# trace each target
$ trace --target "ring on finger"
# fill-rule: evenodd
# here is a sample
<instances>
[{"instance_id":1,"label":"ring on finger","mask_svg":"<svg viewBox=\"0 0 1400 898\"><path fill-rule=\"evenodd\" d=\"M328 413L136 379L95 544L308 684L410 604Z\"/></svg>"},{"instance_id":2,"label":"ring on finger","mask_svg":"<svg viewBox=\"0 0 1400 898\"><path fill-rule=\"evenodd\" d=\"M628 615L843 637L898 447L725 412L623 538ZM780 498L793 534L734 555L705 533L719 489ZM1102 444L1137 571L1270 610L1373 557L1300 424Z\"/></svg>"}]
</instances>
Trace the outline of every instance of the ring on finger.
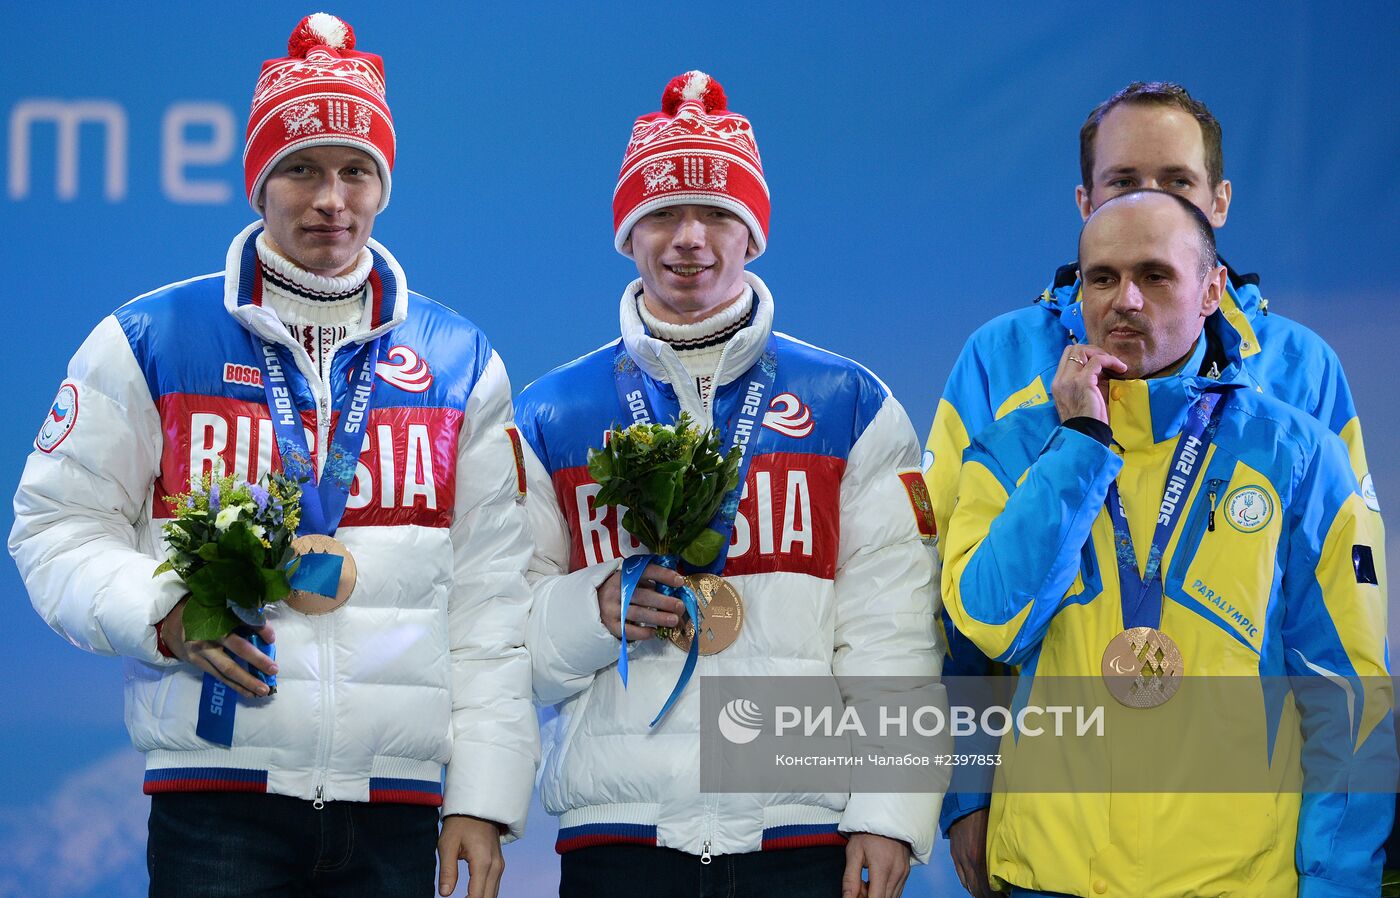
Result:
<instances>
[{"instance_id":1,"label":"ring on finger","mask_svg":"<svg viewBox=\"0 0 1400 898\"><path fill-rule=\"evenodd\" d=\"M1079 355L1071 353L1069 359L1077 363L1082 366L1086 364L1085 360L1081 357Z\"/></svg>"}]
</instances>

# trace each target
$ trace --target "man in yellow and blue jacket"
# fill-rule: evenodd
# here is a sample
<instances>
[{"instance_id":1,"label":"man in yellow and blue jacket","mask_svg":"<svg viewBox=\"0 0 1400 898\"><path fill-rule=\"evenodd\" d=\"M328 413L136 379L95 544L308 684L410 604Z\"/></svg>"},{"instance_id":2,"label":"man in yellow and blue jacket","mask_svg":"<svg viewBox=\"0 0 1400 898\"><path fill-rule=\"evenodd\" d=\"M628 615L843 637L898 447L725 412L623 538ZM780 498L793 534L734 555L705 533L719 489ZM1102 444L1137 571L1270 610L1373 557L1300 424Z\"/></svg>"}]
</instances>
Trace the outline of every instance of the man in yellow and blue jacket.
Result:
<instances>
[{"instance_id":1,"label":"man in yellow and blue jacket","mask_svg":"<svg viewBox=\"0 0 1400 898\"><path fill-rule=\"evenodd\" d=\"M1072 263L1062 266L1035 303L997 317L977 330L967 341L947 381L926 446L924 467L942 550L957 497L957 479L965 447L984 428L1017 409L1050 403L1049 383L1066 346L1086 341L1077 267ZM1153 188L1171 191L1193 202L1217 229L1225 223L1231 205L1232 185L1224 176L1221 126L1206 106L1177 84L1139 81L1118 92L1091 111L1080 133L1081 184L1075 195L1084 218L1106 200L1131 190ZM1252 390L1277 398L1310 416L1344 439L1366 505L1380 527L1379 507L1366 459L1359 419L1337 353L1314 332L1270 309L1256 276L1227 269L1228 279L1220 300L1221 324L1237 343L1241 362L1236 376ZM960 876L977 898L986 895L981 838L989 796L951 791L942 803L941 828L950 839ZM944 676L981 675L992 666L967 639L949 628Z\"/></svg>"},{"instance_id":2,"label":"man in yellow and blue jacket","mask_svg":"<svg viewBox=\"0 0 1400 898\"><path fill-rule=\"evenodd\" d=\"M1386 604L1379 578L1379 523L1359 490L1343 442L1310 416L1253 389L1241 368L1241 337L1220 309L1228 274L1217 262L1210 223L1189 200L1151 189L1108 200L1089 218L1080 240L1086 343L1064 349L1049 389L1054 402L1010 414L970 440L957 483L958 498L944 543L943 593L954 624L989 658L1021 667L1022 677L1098 677L1114 636L1134 624L1153 626L1176 642L1187 677L1301 678L1324 690L1296 688L1285 712L1271 717L1254 744L1269 745L1268 766L1292 764L1312 776L1326 751L1343 767L1360 757L1375 782L1394 782L1396 762L1386 651ZM1222 895L1374 896L1380 887L1381 845L1390 829L1394 797L1381 791L1339 791L1332 791L1211 794L997 792L992 801L987 850L992 883L1018 894L1167 896ZM1163 487L1182 462L1183 431L1206 400L1215 407L1192 478L1176 497ZM1158 583L1155 614L1144 624L1126 586Z\"/></svg>"}]
</instances>

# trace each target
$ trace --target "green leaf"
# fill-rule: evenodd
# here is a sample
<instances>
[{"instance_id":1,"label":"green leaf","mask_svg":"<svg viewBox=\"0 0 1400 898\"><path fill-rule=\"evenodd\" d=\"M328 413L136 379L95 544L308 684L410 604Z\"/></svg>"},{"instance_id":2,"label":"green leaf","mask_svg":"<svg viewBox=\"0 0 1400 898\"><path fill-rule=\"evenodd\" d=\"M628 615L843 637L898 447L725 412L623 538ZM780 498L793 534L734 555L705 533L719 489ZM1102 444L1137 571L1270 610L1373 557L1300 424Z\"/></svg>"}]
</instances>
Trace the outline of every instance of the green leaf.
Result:
<instances>
[{"instance_id":1,"label":"green leaf","mask_svg":"<svg viewBox=\"0 0 1400 898\"><path fill-rule=\"evenodd\" d=\"M608 506L626 504L624 493L628 486L615 479L603 485L594 499L595 506Z\"/></svg>"},{"instance_id":2,"label":"green leaf","mask_svg":"<svg viewBox=\"0 0 1400 898\"><path fill-rule=\"evenodd\" d=\"M263 583L262 599L264 604L270 604L284 600L292 591L287 572L279 568L275 569L262 568L258 571Z\"/></svg>"},{"instance_id":3,"label":"green leaf","mask_svg":"<svg viewBox=\"0 0 1400 898\"><path fill-rule=\"evenodd\" d=\"M220 557L242 559L251 564L260 566L263 560L264 549L261 543L246 523L242 521L236 521L218 538L218 544Z\"/></svg>"},{"instance_id":4,"label":"green leaf","mask_svg":"<svg viewBox=\"0 0 1400 898\"><path fill-rule=\"evenodd\" d=\"M206 543L198 547L195 553L198 557L206 561L212 562L220 559L219 546L215 543Z\"/></svg>"},{"instance_id":5,"label":"green leaf","mask_svg":"<svg viewBox=\"0 0 1400 898\"><path fill-rule=\"evenodd\" d=\"M169 559L158 566L153 573L153 578L167 572L174 571L174 565Z\"/></svg>"},{"instance_id":6,"label":"green leaf","mask_svg":"<svg viewBox=\"0 0 1400 898\"><path fill-rule=\"evenodd\" d=\"M718 531L706 527L681 553L683 559L690 564L700 567L708 565L717 558L723 543L723 537Z\"/></svg>"},{"instance_id":7,"label":"green leaf","mask_svg":"<svg viewBox=\"0 0 1400 898\"><path fill-rule=\"evenodd\" d=\"M185 579L192 594L206 604L223 604L230 601L244 607L254 608L260 606L263 589L263 582L257 568L236 560L221 560L210 563Z\"/></svg>"},{"instance_id":8,"label":"green leaf","mask_svg":"<svg viewBox=\"0 0 1400 898\"><path fill-rule=\"evenodd\" d=\"M658 552L664 552L657 534L638 512L630 508L623 514L622 523L625 529L650 550Z\"/></svg>"},{"instance_id":9,"label":"green leaf","mask_svg":"<svg viewBox=\"0 0 1400 898\"><path fill-rule=\"evenodd\" d=\"M606 483L612 476L615 467L613 453L606 448L601 449L590 449L588 461L588 470L593 479L601 484Z\"/></svg>"},{"instance_id":10,"label":"green leaf","mask_svg":"<svg viewBox=\"0 0 1400 898\"><path fill-rule=\"evenodd\" d=\"M218 641L230 633L241 623L224 604L212 605L191 600L186 604L182 615L182 619L185 638L189 640L199 640Z\"/></svg>"}]
</instances>

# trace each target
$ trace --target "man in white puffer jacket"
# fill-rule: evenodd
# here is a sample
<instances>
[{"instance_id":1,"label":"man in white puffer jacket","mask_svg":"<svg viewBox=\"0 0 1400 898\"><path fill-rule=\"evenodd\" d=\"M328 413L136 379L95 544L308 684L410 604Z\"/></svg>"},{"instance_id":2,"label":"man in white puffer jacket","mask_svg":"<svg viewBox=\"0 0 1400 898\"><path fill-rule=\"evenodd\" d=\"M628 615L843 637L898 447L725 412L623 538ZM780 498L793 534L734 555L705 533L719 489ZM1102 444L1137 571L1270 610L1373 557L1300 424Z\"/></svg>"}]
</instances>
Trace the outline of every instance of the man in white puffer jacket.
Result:
<instances>
[{"instance_id":1,"label":"man in white puffer jacket","mask_svg":"<svg viewBox=\"0 0 1400 898\"><path fill-rule=\"evenodd\" d=\"M531 568L534 599L528 633L537 699L558 711L549 725L541 787L545 808L560 817L561 897L678 898L722 886L726 895L856 896L866 869L870 898L898 896L912 860L923 863L931 850L938 799L925 794L701 793L701 738L716 722L701 722L698 682L692 680L664 720L647 725L679 677L686 655L649 628L678 625L682 604L653 587L682 583L678 573L650 563L622 621L620 559L643 551L620 526L616 508L597 507L586 456L609 429L635 420L620 398L648 395L658 424L684 410L703 427L717 427L726 443L750 421L749 466L722 575L742 596L744 623L733 645L700 658L696 677L875 676L932 678L940 668L933 620L938 608L931 511L920 479L918 441L902 407L875 376L857 363L773 331L774 302L762 280L744 270L766 243L769 202L751 126L728 109L720 85L701 72L675 78L663 94L662 111L637 120L614 198L615 247L635 261L640 275L621 296L622 338L544 376L517 400L537 550ZM625 691L617 668L623 626L629 643L630 681Z\"/></svg>"},{"instance_id":2,"label":"man in white puffer jacket","mask_svg":"<svg viewBox=\"0 0 1400 898\"><path fill-rule=\"evenodd\" d=\"M369 233L389 199L394 140L379 57L354 50L354 33L338 19L319 13L297 26L286 57L265 62L253 99L244 163L249 200L263 219L235 237L223 272L174 284L133 300L102 321L74 357L19 484L10 546L36 608L58 633L88 651L126 656L126 723L147 762L145 791L152 796L148 857L152 896L268 895L420 896L432 890L436 843L443 896L455 887L459 858L468 860L472 898L496 896L502 868L501 843L522 831L539 749L524 631L530 601L524 573L531 550L507 372L480 330L448 309L409 291L398 263ZM167 499L207 474L253 480L276 468L301 429L320 468L331 447L347 446L355 467L342 516L327 528L356 561L358 580L342 608L274 605L262 636L275 644L275 661L237 634L216 643L186 640L182 628L184 586L173 573L152 577L162 555L160 529L175 513ZM297 413L283 418L276 436L263 381L275 384L279 365ZM374 383L369 413L347 401L352 370ZM277 693L233 662L235 656L278 678Z\"/></svg>"}]
</instances>

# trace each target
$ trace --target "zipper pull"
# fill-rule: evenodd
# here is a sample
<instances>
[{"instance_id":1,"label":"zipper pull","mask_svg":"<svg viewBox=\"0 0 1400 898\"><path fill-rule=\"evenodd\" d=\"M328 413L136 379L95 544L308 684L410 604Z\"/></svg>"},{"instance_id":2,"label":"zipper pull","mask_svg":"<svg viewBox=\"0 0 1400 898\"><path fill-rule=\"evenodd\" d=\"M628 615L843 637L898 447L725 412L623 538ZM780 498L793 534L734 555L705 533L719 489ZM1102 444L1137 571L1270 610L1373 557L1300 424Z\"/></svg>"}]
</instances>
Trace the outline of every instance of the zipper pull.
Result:
<instances>
[{"instance_id":1,"label":"zipper pull","mask_svg":"<svg viewBox=\"0 0 1400 898\"><path fill-rule=\"evenodd\" d=\"M709 865L712 861L712 856L710 850L711 842L707 839L704 843L700 861L702 865Z\"/></svg>"},{"instance_id":2,"label":"zipper pull","mask_svg":"<svg viewBox=\"0 0 1400 898\"><path fill-rule=\"evenodd\" d=\"M1208 525L1206 529L1210 532L1215 532L1215 515L1217 504L1217 488L1220 481L1216 480L1212 480L1209 485L1208 497L1209 501Z\"/></svg>"},{"instance_id":3,"label":"zipper pull","mask_svg":"<svg viewBox=\"0 0 1400 898\"><path fill-rule=\"evenodd\" d=\"M323 786L317 786L315 793L315 798L312 803L313 808L318 811L322 810L325 805L323 798Z\"/></svg>"}]
</instances>

